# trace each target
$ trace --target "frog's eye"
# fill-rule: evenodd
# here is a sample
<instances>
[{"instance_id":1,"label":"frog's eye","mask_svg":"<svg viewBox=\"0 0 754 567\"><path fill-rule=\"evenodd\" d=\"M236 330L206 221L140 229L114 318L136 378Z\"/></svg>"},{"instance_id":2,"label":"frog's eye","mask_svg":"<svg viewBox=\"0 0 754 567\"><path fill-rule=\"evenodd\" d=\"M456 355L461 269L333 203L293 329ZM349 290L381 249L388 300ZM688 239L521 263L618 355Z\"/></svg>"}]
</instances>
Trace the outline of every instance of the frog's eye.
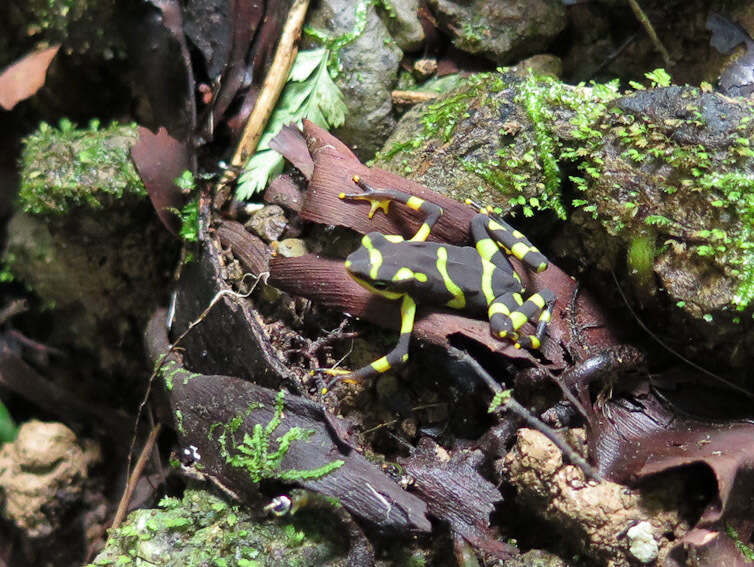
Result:
<instances>
[{"instance_id":1,"label":"frog's eye","mask_svg":"<svg viewBox=\"0 0 754 567\"><path fill-rule=\"evenodd\" d=\"M385 289L389 286L388 285L387 282L380 280L375 280L377 281L373 281L371 285L376 289L380 290Z\"/></svg>"}]
</instances>

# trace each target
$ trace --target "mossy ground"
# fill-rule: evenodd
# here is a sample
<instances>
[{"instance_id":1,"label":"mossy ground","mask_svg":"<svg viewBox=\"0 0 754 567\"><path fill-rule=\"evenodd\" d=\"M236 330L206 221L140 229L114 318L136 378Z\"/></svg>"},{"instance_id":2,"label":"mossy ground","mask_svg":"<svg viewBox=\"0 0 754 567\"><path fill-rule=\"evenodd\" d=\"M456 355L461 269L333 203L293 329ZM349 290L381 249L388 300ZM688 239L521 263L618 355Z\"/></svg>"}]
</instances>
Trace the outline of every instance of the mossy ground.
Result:
<instances>
[{"instance_id":1,"label":"mossy ground","mask_svg":"<svg viewBox=\"0 0 754 567\"><path fill-rule=\"evenodd\" d=\"M182 499L164 497L158 508L138 510L132 513L124 525L110 533L107 546L93 561L92 566L122 565L197 566L239 567L344 565L345 543L337 535L337 521L333 518L326 520L315 514L302 513L290 519L260 519L245 508L229 504L226 500L208 490L190 488L185 491Z\"/></svg>"}]
</instances>

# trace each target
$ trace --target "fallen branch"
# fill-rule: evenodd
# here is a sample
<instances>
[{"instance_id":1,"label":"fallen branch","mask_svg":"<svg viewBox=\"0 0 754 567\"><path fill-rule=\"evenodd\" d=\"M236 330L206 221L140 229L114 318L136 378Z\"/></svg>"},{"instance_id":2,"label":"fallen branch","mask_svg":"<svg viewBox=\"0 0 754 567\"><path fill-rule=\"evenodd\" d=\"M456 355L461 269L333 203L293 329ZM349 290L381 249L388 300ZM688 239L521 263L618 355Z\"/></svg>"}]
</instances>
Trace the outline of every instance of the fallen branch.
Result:
<instances>
[{"instance_id":1,"label":"fallen branch","mask_svg":"<svg viewBox=\"0 0 754 567\"><path fill-rule=\"evenodd\" d=\"M285 24L272 62L261 88L255 105L244 128L241 139L231 161L231 165L221 179L218 185L218 189L225 187L237 177L238 170L255 151L274 108L286 82L298 50L297 44L308 8L309 0L296 0L290 10Z\"/></svg>"}]
</instances>

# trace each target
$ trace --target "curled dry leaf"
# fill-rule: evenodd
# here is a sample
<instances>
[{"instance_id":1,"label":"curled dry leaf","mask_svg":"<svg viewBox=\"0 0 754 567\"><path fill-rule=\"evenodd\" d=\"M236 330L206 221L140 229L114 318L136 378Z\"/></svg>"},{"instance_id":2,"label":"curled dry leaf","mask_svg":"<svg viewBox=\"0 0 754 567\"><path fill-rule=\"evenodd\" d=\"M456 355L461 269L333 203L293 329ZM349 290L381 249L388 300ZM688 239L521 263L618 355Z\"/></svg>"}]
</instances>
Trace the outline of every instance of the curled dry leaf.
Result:
<instances>
[{"instance_id":1,"label":"curled dry leaf","mask_svg":"<svg viewBox=\"0 0 754 567\"><path fill-rule=\"evenodd\" d=\"M19 102L31 97L45 84L47 69L60 48L60 44L30 53L6 68L0 75L0 106L6 110L11 110Z\"/></svg>"},{"instance_id":2,"label":"curled dry leaf","mask_svg":"<svg viewBox=\"0 0 754 567\"><path fill-rule=\"evenodd\" d=\"M647 390L645 384L641 384L629 395L608 401L590 421L591 434L589 438L590 453L605 476L621 483L633 482L670 469L700 464L709 468L714 476L718 494L707 506L696 525L679 543L672 555L677 558L692 553L716 558L714 562L698 563L702 565L735 564L741 553L722 539L731 539L725 532L727 525L735 526L742 541L749 541L754 527L751 517L754 497L754 422L704 421L682 416L660 402L655 393ZM701 537L702 532L706 532L708 537Z\"/></svg>"}]
</instances>

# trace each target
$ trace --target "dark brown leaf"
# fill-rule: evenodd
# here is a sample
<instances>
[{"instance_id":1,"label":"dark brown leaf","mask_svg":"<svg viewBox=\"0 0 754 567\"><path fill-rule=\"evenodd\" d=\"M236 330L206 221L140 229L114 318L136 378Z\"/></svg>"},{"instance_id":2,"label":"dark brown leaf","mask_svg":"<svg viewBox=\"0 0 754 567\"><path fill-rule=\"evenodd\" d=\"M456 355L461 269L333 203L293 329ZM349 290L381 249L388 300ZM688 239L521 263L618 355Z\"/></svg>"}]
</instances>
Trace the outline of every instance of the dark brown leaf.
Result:
<instances>
[{"instance_id":1,"label":"dark brown leaf","mask_svg":"<svg viewBox=\"0 0 754 567\"><path fill-rule=\"evenodd\" d=\"M754 526L750 523L751 512L754 507L754 423L746 421L736 422L708 422L681 416L661 403L653 392L649 391L644 384L640 384L630 396L613 399L606 403L590 422L589 449L601 472L609 479L626 483L671 469L698 464L706 465L714 474L718 495L707 507L695 527L679 544L687 552L691 553L688 548L700 547L699 553L720 559L721 555L727 557L725 562L698 563L704 565L735 564L736 558L741 553L725 541L724 529L728 522L739 527L739 534L744 542L749 541Z\"/></svg>"},{"instance_id":2,"label":"dark brown leaf","mask_svg":"<svg viewBox=\"0 0 754 567\"><path fill-rule=\"evenodd\" d=\"M161 221L170 232L177 235L180 228L180 219L176 212L180 210L185 202L185 198L178 187L174 184L174 180L180 176L183 171L192 169L192 154L188 147L170 136L164 128L160 128L157 134L153 134L149 129L139 126L139 139L132 148L131 155L137 170L142 179L154 207Z\"/></svg>"},{"instance_id":3,"label":"dark brown leaf","mask_svg":"<svg viewBox=\"0 0 754 567\"><path fill-rule=\"evenodd\" d=\"M267 271L270 254L269 248L262 240L248 232L241 223L234 221L221 221L216 231L222 245L230 247L234 255L241 263L246 272L259 275Z\"/></svg>"},{"instance_id":4,"label":"dark brown leaf","mask_svg":"<svg viewBox=\"0 0 754 567\"><path fill-rule=\"evenodd\" d=\"M271 140L269 144L272 149L282 154L304 175L307 180L311 179L314 168L314 164L308 149L306 141L301 131L293 125L290 124L283 127L277 135Z\"/></svg>"},{"instance_id":5,"label":"dark brown leaf","mask_svg":"<svg viewBox=\"0 0 754 567\"><path fill-rule=\"evenodd\" d=\"M124 34L129 54L129 60L133 63L135 77L147 96L150 112L140 120L154 130L164 126L171 136L182 142L187 143L194 131L196 122L195 85L190 56L183 31L181 8L179 0L151 0L143 3L131 3L123 24L131 29Z\"/></svg>"},{"instance_id":6,"label":"dark brown leaf","mask_svg":"<svg viewBox=\"0 0 754 567\"><path fill-rule=\"evenodd\" d=\"M0 106L6 110L10 110L19 102L32 96L45 84L47 69L59 50L60 44L30 53L6 68L0 75Z\"/></svg>"},{"instance_id":7,"label":"dark brown leaf","mask_svg":"<svg viewBox=\"0 0 754 567\"><path fill-rule=\"evenodd\" d=\"M517 554L517 549L496 539L490 531L490 516L494 511L494 505L502 499L502 495L496 487L480 475L465 459L466 455L457 452L445 461L438 459L438 446L428 438L422 438L414 455L401 461L413 481L412 489L419 494L427 504L431 515L448 523L453 532L461 536L475 547L493 555L500 559L507 559Z\"/></svg>"},{"instance_id":8,"label":"dark brown leaf","mask_svg":"<svg viewBox=\"0 0 754 567\"><path fill-rule=\"evenodd\" d=\"M275 178L270 184L264 194L264 201L269 204L276 204L298 213L303 205L303 191L289 174L282 174Z\"/></svg>"}]
</instances>

